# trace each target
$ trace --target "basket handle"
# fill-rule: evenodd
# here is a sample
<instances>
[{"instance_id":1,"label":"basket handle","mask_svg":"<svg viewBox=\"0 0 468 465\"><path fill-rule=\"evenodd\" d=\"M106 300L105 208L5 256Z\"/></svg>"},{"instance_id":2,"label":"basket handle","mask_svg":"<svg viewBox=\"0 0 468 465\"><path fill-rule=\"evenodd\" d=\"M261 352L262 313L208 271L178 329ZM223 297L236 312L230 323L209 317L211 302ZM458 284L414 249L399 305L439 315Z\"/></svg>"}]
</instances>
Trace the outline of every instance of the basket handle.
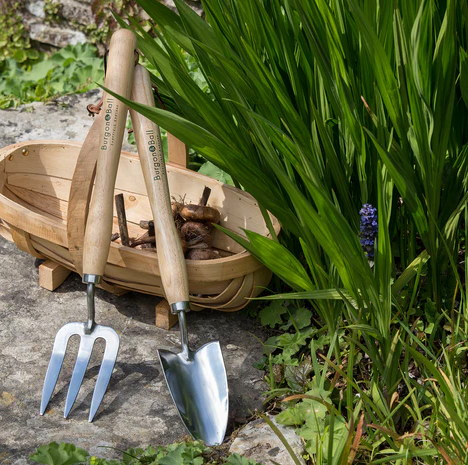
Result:
<instances>
[{"instance_id":1,"label":"basket handle","mask_svg":"<svg viewBox=\"0 0 468 465\"><path fill-rule=\"evenodd\" d=\"M187 169L188 165L188 147L180 140L168 132L167 131L168 145L168 162L172 164L177 165L186 169Z\"/></svg>"}]
</instances>

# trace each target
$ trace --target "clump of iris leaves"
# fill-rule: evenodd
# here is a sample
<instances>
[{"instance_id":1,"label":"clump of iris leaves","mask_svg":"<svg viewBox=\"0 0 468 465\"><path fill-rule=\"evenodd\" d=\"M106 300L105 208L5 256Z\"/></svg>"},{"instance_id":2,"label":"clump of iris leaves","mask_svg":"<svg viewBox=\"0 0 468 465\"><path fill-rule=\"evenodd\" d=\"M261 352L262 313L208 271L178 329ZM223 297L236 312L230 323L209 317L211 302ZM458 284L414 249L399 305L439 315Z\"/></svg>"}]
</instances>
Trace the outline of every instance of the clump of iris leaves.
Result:
<instances>
[{"instance_id":1,"label":"clump of iris leaves","mask_svg":"<svg viewBox=\"0 0 468 465\"><path fill-rule=\"evenodd\" d=\"M150 0L137 0L153 20L156 40L131 19L129 25L139 36L139 48L152 69L164 107L153 108L127 103L171 132L229 175L256 198L268 225L270 211L282 225L280 238L269 223L269 237L250 231L236 233L224 230L275 273L267 304L258 317L274 333L265 344L261 367L266 369L269 384L268 405L280 423L293 426L304 441L304 456L312 464L453 464L468 463L467 333L468 329L465 261L468 185L468 4L462 0L437 0L378 2L371 0L203 0L206 19L199 18L182 0L175 0L178 13ZM185 54L197 62L209 91L203 91L190 73Z\"/></svg>"},{"instance_id":2,"label":"clump of iris leaves","mask_svg":"<svg viewBox=\"0 0 468 465\"><path fill-rule=\"evenodd\" d=\"M264 344L264 357L258 365L267 372L267 405L279 423L292 426L303 439L305 459L312 464L468 464L468 404L467 373L468 310L465 289L467 273L465 261L468 183L468 5L465 0L437 0L378 2L371 0L203 0L206 19L200 18L180 0L175 0L179 14L152 0L138 0L156 26L150 35L133 20L120 26L133 28L139 36L139 47L158 87L163 109L127 103L175 135L232 178L257 199L269 229L268 237L247 230L239 235L226 231L276 274L257 317L273 334ZM273 214L282 225L281 237L277 237L266 212ZM202 74L203 86L191 71L194 62Z\"/></svg>"}]
</instances>

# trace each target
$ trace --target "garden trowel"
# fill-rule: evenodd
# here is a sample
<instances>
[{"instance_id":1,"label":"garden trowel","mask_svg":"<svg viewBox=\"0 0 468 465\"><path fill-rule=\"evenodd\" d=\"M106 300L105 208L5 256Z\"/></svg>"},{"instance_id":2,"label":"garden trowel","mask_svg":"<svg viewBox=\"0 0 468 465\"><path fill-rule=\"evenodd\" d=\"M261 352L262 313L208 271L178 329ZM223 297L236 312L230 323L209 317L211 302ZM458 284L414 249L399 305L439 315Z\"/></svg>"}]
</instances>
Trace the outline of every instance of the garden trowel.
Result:
<instances>
[{"instance_id":1,"label":"garden trowel","mask_svg":"<svg viewBox=\"0 0 468 465\"><path fill-rule=\"evenodd\" d=\"M160 349L159 356L166 381L181 418L190 434L195 438L203 440L207 445L221 444L224 438L228 417L228 389L226 372L219 342L210 342L193 352L189 347L185 313L190 310L187 272L182 248L172 215L166 171L159 130L158 126L132 109L131 114L134 132L148 196L153 213L158 259L164 291L172 312L178 315L182 348L182 352L176 353ZM135 71L132 95L132 101L154 107L154 99L148 70L137 64Z\"/></svg>"}]
</instances>

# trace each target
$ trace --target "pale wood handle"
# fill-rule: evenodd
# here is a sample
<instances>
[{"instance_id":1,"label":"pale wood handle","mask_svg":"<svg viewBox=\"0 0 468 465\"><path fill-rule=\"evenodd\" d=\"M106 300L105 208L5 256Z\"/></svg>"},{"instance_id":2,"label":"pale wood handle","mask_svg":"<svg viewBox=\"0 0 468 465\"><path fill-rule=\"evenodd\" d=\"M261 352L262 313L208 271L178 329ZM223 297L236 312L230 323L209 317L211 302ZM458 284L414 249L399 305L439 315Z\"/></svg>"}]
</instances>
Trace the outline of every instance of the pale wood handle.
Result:
<instances>
[{"instance_id":1,"label":"pale wood handle","mask_svg":"<svg viewBox=\"0 0 468 465\"><path fill-rule=\"evenodd\" d=\"M130 110L134 133L148 196L151 206L154 222L158 260L161 278L166 298L171 305L176 302L189 301L188 281L185 260L178 233L173 220L164 156L161 143L159 126L134 110ZM144 67L137 65L135 69L134 83L132 93L132 100L136 102L150 106L155 106L149 73Z\"/></svg>"},{"instance_id":2,"label":"pale wood handle","mask_svg":"<svg viewBox=\"0 0 468 465\"><path fill-rule=\"evenodd\" d=\"M102 276L106 265L110 247L113 219L113 200L114 188L125 129L128 107L112 96L105 93L101 111L103 115L99 144L96 148L98 155L95 184L89 210L85 233L83 253L83 273ZM105 82L105 87L126 98L130 99L134 72L134 53L137 43L134 33L128 30L123 29L115 32L112 37L110 43Z\"/></svg>"}]
</instances>

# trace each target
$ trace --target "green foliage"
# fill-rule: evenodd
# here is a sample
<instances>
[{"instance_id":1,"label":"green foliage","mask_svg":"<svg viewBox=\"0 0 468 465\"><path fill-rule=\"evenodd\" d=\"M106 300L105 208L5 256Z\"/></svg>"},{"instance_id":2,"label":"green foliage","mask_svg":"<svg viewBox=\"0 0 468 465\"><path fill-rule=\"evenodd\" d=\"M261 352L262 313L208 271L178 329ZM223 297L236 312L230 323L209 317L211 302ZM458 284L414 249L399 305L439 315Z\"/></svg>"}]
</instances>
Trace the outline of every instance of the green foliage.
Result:
<instances>
[{"instance_id":1,"label":"green foliage","mask_svg":"<svg viewBox=\"0 0 468 465\"><path fill-rule=\"evenodd\" d=\"M234 183L231 176L209 161L205 161L198 170L199 173L209 176L227 184L234 185Z\"/></svg>"},{"instance_id":2,"label":"green foliage","mask_svg":"<svg viewBox=\"0 0 468 465\"><path fill-rule=\"evenodd\" d=\"M313 431L317 431L318 425L323 423L327 415L328 410L325 404L331 405L331 401L329 400L330 392L324 390L319 388L316 388L305 393L302 401L293 407L287 408L276 417L277 422L284 425L298 426L302 426L306 424L306 428L312 429Z\"/></svg>"},{"instance_id":3,"label":"green foliage","mask_svg":"<svg viewBox=\"0 0 468 465\"><path fill-rule=\"evenodd\" d=\"M38 463L46 465L72 465L85 462L89 456L88 452L75 446L72 444L61 443L51 442L53 443L39 447L37 451L32 456L31 454L30 459Z\"/></svg>"},{"instance_id":4,"label":"green foliage","mask_svg":"<svg viewBox=\"0 0 468 465\"><path fill-rule=\"evenodd\" d=\"M259 314L261 321L262 326L269 326L273 328L277 325L281 324L283 321L282 315L288 312L286 308L282 302L278 300L273 302L272 304L262 309Z\"/></svg>"},{"instance_id":5,"label":"green foliage","mask_svg":"<svg viewBox=\"0 0 468 465\"><path fill-rule=\"evenodd\" d=\"M44 4L45 22L48 24L58 23L62 20L61 13L62 3L52 0L44 0Z\"/></svg>"},{"instance_id":6,"label":"green foliage","mask_svg":"<svg viewBox=\"0 0 468 465\"><path fill-rule=\"evenodd\" d=\"M123 451L122 460L110 460L89 455L89 453L71 444L62 443L58 444L54 442L40 447L29 459L47 465L72 465L84 463L90 465L201 465L215 463L214 457L220 454L214 450L207 447L200 441L190 441L192 442L175 443L164 446L141 448L133 448ZM221 464L234 465L261 465L238 454L231 454L222 458Z\"/></svg>"},{"instance_id":7,"label":"green foliage","mask_svg":"<svg viewBox=\"0 0 468 465\"><path fill-rule=\"evenodd\" d=\"M96 82L102 82L104 75L102 58L97 57L95 47L89 44L79 44L68 46L48 58L32 65L25 69L13 58L6 59L4 69L0 78L0 108L14 107L22 103L29 103L35 101L45 101L63 94L87 91L96 87Z\"/></svg>"},{"instance_id":8,"label":"green foliage","mask_svg":"<svg viewBox=\"0 0 468 465\"><path fill-rule=\"evenodd\" d=\"M37 51L31 50L31 45L24 25L22 20L21 7L20 2L15 1L3 0L0 4L0 72L4 65L4 61L8 58L12 58L20 64L28 61L33 62L41 57Z\"/></svg>"},{"instance_id":9,"label":"green foliage","mask_svg":"<svg viewBox=\"0 0 468 465\"><path fill-rule=\"evenodd\" d=\"M352 2L297 2L224 2L212 0L205 2L207 22L202 21L179 1L180 17L169 13L162 6L141 0L141 4L160 26L162 46L139 28L141 50L159 73L158 82L165 106L175 113L139 108L231 175L280 220L290 242L288 247L297 250L298 239L312 279L306 290L345 287L359 308L367 308L381 335L387 331L391 317L391 281L399 268L402 272L424 249L416 245L416 233L431 256L428 288L439 312L443 304L438 277L450 272L449 259L459 247L455 232L466 202L466 133L462 115L466 107L455 103L454 94L460 92L453 51L455 36L464 48L463 35L450 34L457 18L463 18L461 3L454 2L445 10L433 10L426 1L418 11L399 3L377 10L368 1ZM365 201L378 206L380 223L375 270L370 270L357 240L359 207ZM198 61L211 94L203 93L180 56L180 47ZM257 241L248 249L277 272L278 250L263 251L268 245ZM319 301L316 309L328 324L336 320L336 305ZM434 91L440 82L447 91L445 98L449 117L438 117L441 94ZM428 24L433 22L437 31L421 45L421 31L429 29ZM429 56L434 56L434 75L421 75ZM452 130L446 119L457 121L457 130ZM295 290L305 289L294 282L288 282Z\"/></svg>"}]
</instances>

